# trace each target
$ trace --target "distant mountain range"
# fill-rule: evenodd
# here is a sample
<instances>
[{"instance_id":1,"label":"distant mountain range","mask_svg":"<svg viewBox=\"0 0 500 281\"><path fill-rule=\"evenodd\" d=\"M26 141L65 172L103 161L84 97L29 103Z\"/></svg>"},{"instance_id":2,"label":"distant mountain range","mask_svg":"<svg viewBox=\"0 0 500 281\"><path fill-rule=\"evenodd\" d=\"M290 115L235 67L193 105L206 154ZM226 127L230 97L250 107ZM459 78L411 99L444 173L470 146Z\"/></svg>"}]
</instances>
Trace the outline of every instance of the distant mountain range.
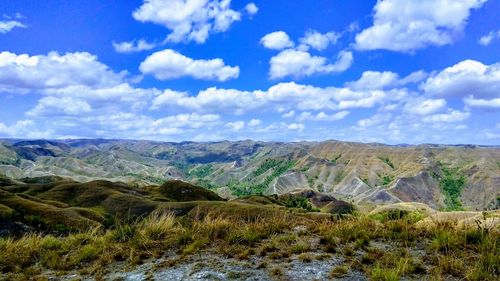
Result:
<instances>
[{"instance_id":1,"label":"distant mountain range","mask_svg":"<svg viewBox=\"0 0 500 281\"><path fill-rule=\"evenodd\" d=\"M456 210L461 209L473 210L494 209L500 207L500 146L452 145L397 145L369 144L335 141L313 142L290 142L228 141L204 143L188 142L177 143L131 140L83 139L55 140L25 140L3 139L0 143L0 176L16 179L52 175L71 178L81 182L98 179L125 182L139 187L175 179L187 181L213 190L223 197L230 197L252 194L285 194L297 189L314 189L360 205L369 204L381 204L408 201L422 202L436 209Z\"/></svg>"}]
</instances>

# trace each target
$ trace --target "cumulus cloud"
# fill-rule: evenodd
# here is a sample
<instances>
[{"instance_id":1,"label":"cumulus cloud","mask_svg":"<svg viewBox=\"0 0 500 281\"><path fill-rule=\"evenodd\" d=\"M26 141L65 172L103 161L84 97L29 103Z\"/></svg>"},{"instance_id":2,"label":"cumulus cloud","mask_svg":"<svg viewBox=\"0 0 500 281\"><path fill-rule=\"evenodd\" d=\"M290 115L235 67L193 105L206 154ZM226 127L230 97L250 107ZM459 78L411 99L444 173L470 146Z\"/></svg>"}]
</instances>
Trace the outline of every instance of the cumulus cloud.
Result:
<instances>
[{"instance_id":1,"label":"cumulus cloud","mask_svg":"<svg viewBox=\"0 0 500 281\"><path fill-rule=\"evenodd\" d=\"M305 129L305 125L298 123L292 123L287 126L288 131L289 130L296 130L300 132L301 132Z\"/></svg>"},{"instance_id":2,"label":"cumulus cloud","mask_svg":"<svg viewBox=\"0 0 500 281\"><path fill-rule=\"evenodd\" d=\"M343 119L351 112L347 111L341 111L330 115L322 111L316 114L312 114L311 112L303 112L298 116L297 120L300 121L308 120L317 121L335 121Z\"/></svg>"},{"instance_id":3,"label":"cumulus cloud","mask_svg":"<svg viewBox=\"0 0 500 281\"><path fill-rule=\"evenodd\" d=\"M149 116L127 112L115 112L117 113L102 115L92 115L77 119L81 128L90 128L93 134L113 135L114 137L129 138L164 139L180 140L189 135L194 135L201 127L205 130L209 130L221 124L220 117L218 114L209 114L187 113L167 116L156 119Z\"/></svg>"},{"instance_id":4,"label":"cumulus cloud","mask_svg":"<svg viewBox=\"0 0 500 281\"><path fill-rule=\"evenodd\" d=\"M455 39L457 34L463 30L472 9L478 9L488 0L459 0L455 1L441 0L422 0L418 1L396 0L386 0L384 1L378 1L374 8L374 16L373 25L357 34L356 39L355 48L359 50L367 50L384 49L393 51L410 52L433 45L440 46L452 43Z\"/></svg>"},{"instance_id":5,"label":"cumulus cloud","mask_svg":"<svg viewBox=\"0 0 500 281\"><path fill-rule=\"evenodd\" d=\"M358 126L363 127L372 127L383 123L390 120L391 116L391 114L385 113L378 113L366 119L362 119L357 122Z\"/></svg>"},{"instance_id":6,"label":"cumulus cloud","mask_svg":"<svg viewBox=\"0 0 500 281\"><path fill-rule=\"evenodd\" d=\"M361 91L355 91L348 88L344 88L328 87L324 88L290 82L291 83L280 83L273 86L266 90L246 91L242 91L234 89L220 89L213 87L201 91L196 95L190 95L184 92L178 92L169 90L155 97L153 102L154 108L167 107L183 108L200 112L231 112L237 114L243 114L250 111L258 109L264 109L271 110L275 108L280 108L284 111L290 111L282 115L285 117L291 117L295 114L295 110L314 110L318 111L323 110L342 110L352 108L367 108L390 101L400 100L407 96L406 90L402 89L394 89L386 91L377 90Z\"/></svg>"},{"instance_id":7,"label":"cumulus cloud","mask_svg":"<svg viewBox=\"0 0 500 281\"><path fill-rule=\"evenodd\" d=\"M260 43L265 47L269 49L279 50L292 47L294 46L294 42L292 41L288 35L288 34L283 31L277 31L267 34L261 38Z\"/></svg>"},{"instance_id":8,"label":"cumulus cloud","mask_svg":"<svg viewBox=\"0 0 500 281\"><path fill-rule=\"evenodd\" d=\"M422 121L428 123L438 123L442 122L446 123L461 122L469 118L470 114L471 113L467 111L461 112L463 111L453 110L447 113L446 113L430 115L423 118Z\"/></svg>"},{"instance_id":9,"label":"cumulus cloud","mask_svg":"<svg viewBox=\"0 0 500 281\"><path fill-rule=\"evenodd\" d=\"M212 87L201 91L196 95L191 97L188 93L172 91L168 90L155 98L153 102L156 108L163 106L188 109L200 112L233 112L237 114L241 114L245 112L256 108L264 104L265 101L259 91L254 92L242 91L234 89L219 89L215 87Z\"/></svg>"},{"instance_id":10,"label":"cumulus cloud","mask_svg":"<svg viewBox=\"0 0 500 281\"><path fill-rule=\"evenodd\" d=\"M163 118L158 119L153 122L152 125L155 128L167 126L172 127L180 128L184 127L193 128L200 128L205 126L217 124L220 120L220 115L216 114L205 114L191 113L189 114L179 114L174 116L170 116Z\"/></svg>"},{"instance_id":11,"label":"cumulus cloud","mask_svg":"<svg viewBox=\"0 0 500 281\"><path fill-rule=\"evenodd\" d=\"M435 113L446 108L446 100L442 99L414 99L412 100L406 104L404 109L405 111L411 114L422 115L427 115Z\"/></svg>"},{"instance_id":12,"label":"cumulus cloud","mask_svg":"<svg viewBox=\"0 0 500 281\"><path fill-rule=\"evenodd\" d=\"M20 137L14 130L22 131L24 137L37 134L48 137L69 136L133 138L169 140L183 140L212 135L211 140L242 138L274 139L279 138L300 139L305 129L316 132L324 138L331 137L354 136L364 141L429 140L426 136L432 133L431 140L439 140L432 132L448 133L466 128L466 122L478 108L486 108L485 112L490 112L500 107L498 92L498 66L466 61L434 73L421 84L421 88L413 91L406 89L407 84L420 82L428 76L425 72L415 72L405 77L389 71L382 72L370 71L363 73L359 79L337 87L323 87L294 83L278 83L266 89L246 91L236 89L211 87L196 93L150 88L142 89L126 82L128 76L124 73L114 72L91 55L86 53L54 54L38 56L20 55L1 53L6 59L0 60L0 88L11 92L28 91L40 95L38 103L25 113L32 121L7 125L0 122L0 136ZM349 117L354 118L359 114L350 116L349 111L357 112L362 108L371 108L375 114L368 118L344 123L358 122L351 128L334 128L330 131L319 132L324 129L315 122L332 122ZM454 89L471 88L467 92L449 96L463 99L464 109L460 110L447 108L447 92ZM87 80L62 74L57 77L55 69L64 72L88 72ZM468 78L466 86L452 86ZM30 71L31 75L24 74L21 67ZM448 88L439 92L436 85ZM285 123L281 118L294 118ZM94 76L96 70L100 76Z\"/></svg>"},{"instance_id":13,"label":"cumulus cloud","mask_svg":"<svg viewBox=\"0 0 500 281\"><path fill-rule=\"evenodd\" d=\"M152 22L163 26L172 31L165 39L170 42L194 41L198 43L204 43L208 38L210 33L217 33L226 31L232 24L232 23L241 19L241 13L230 8L231 0L144 0L144 2L138 9L133 12L133 17L137 20L143 22ZM250 11L255 11L251 5Z\"/></svg>"},{"instance_id":14,"label":"cumulus cloud","mask_svg":"<svg viewBox=\"0 0 500 281\"><path fill-rule=\"evenodd\" d=\"M261 125L262 121L259 119L253 119L248 122L248 126L253 127L255 127Z\"/></svg>"},{"instance_id":15,"label":"cumulus cloud","mask_svg":"<svg viewBox=\"0 0 500 281\"><path fill-rule=\"evenodd\" d=\"M1 34L5 34L9 32L13 29L16 28L24 28L28 27L24 24L16 20L0 20L0 32Z\"/></svg>"},{"instance_id":16,"label":"cumulus cloud","mask_svg":"<svg viewBox=\"0 0 500 281\"><path fill-rule=\"evenodd\" d=\"M362 73L361 78L355 81L345 83L347 86L353 89L382 89L388 86L393 86L399 78L399 74L389 71L380 72L376 71L366 71Z\"/></svg>"},{"instance_id":17,"label":"cumulus cloud","mask_svg":"<svg viewBox=\"0 0 500 281\"><path fill-rule=\"evenodd\" d=\"M245 127L245 122L243 121L237 121L235 122L230 122L226 124L225 123L225 128L226 127L233 131L239 131Z\"/></svg>"},{"instance_id":18,"label":"cumulus cloud","mask_svg":"<svg viewBox=\"0 0 500 281\"><path fill-rule=\"evenodd\" d=\"M44 95L33 108L26 113L30 116L67 116L86 115L90 113L99 114L118 112L122 110L137 111L147 107L149 99L159 94L157 89L152 88L144 89L131 86L128 82L127 72L114 72L106 65L98 61L97 57L85 52L67 53L63 55L53 52L46 55L40 55L30 56L26 54L19 55L3 51L0 55L0 92L25 94L31 93Z\"/></svg>"},{"instance_id":19,"label":"cumulus cloud","mask_svg":"<svg viewBox=\"0 0 500 281\"><path fill-rule=\"evenodd\" d=\"M477 99L473 97L475 96L469 96L463 100L466 105L470 107L474 107L491 108L499 108L500 110L500 98L495 98L487 100L488 99Z\"/></svg>"},{"instance_id":20,"label":"cumulus cloud","mask_svg":"<svg viewBox=\"0 0 500 281\"><path fill-rule=\"evenodd\" d=\"M488 34L481 37L478 41L479 44L485 46L486 46L490 45L492 41L496 39L500 39L500 30L496 31L492 31L488 33Z\"/></svg>"},{"instance_id":21,"label":"cumulus cloud","mask_svg":"<svg viewBox=\"0 0 500 281\"><path fill-rule=\"evenodd\" d=\"M154 43L149 43L145 40L144 39L140 39L136 41L135 41L115 43L115 42L112 43L114 48L116 52L121 53L130 53L143 51L148 50L150 50L158 46Z\"/></svg>"},{"instance_id":22,"label":"cumulus cloud","mask_svg":"<svg viewBox=\"0 0 500 281\"><path fill-rule=\"evenodd\" d=\"M83 52L67 53L63 55L56 52L51 52L46 55L42 55L30 56L26 54L22 54L18 55L10 52L0 52L0 91L21 93L27 90L58 89L77 85L81 85L89 87L100 87L113 86L121 83L128 74L124 71L117 73L110 70L108 66L98 61L96 56Z\"/></svg>"},{"instance_id":23,"label":"cumulus cloud","mask_svg":"<svg viewBox=\"0 0 500 281\"><path fill-rule=\"evenodd\" d=\"M305 33L304 37L300 38L299 41L302 45L303 46L311 47L319 51L321 51L325 49L331 44L335 44L340 37L341 35L342 34L331 31L324 34L317 32L319 31L313 30L309 30Z\"/></svg>"},{"instance_id":24,"label":"cumulus cloud","mask_svg":"<svg viewBox=\"0 0 500 281\"><path fill-rule=\"evenodd\" d=\"M77 98L69 97L61 97L47 96L49 97L44 97L38 101L36 107L27 112L27 115L31 116L52 115L56 114L73 115L78 115L89 112L92 110L90 105L86 101Z\"/></svg>"},{"instance_id":25,"label":"cumulus cloud","mask_svg":"<svg viewBox=\"0 0 500 281\"><path fill-rule=\"evenodd\" d=\"M379 90L388 88L392 88L412 83L416 83L421 81L427 77L426 73L422 71L418 71L414 72L403 78L400 78L398 74L390 71L385 71L381 72L377 71L366 71L362 73L362 76L358 80L345 83L345 85L352 89L357 90Z\"/></svg>"},{"instance_id":26,"label":"cumulus cloud","mask_svg":"<svg viewBox=\"0 0 500 281\"><path fill-rule=\"evenodd\" d=\"M174 79L182 77L192 77L196 79L211 80L225 81L239 76L239 66L227 66L222 59L219 58L206 60L202 59L192 59L170 49L165 50L156 52L149 56L141 63L139 68L142 73L151 75L160 80L165 80Z\"/></svg>"},{"instance_id":27,"label":"cumulus cloud","mask_svg":"<svg viewBox=\"0 0 500 281\"><path fill-rule=\"evenodd\" d=\"M295 111L293 110L291 110L283 114L282 115L283 118L290 118L294 116L295 115Z\"/></svg>"},{"instance_id":28,"label":"cumulus cloud","mask_svg":"<svg viewBox=\"0 0 500 281\"><path fill-rule=\"evenodd\" d=\"M421 88L429 95L448 97L457 97L461 98L473 95L477 98L494 98L500 96L500 64L485 65L480 62L472 60L464 60L435 74L422 84Z\"/></svg>"},{"instance_id":29,"label":"cumulus cloud","mask_svg":"<svg viewBox=\"0 0 500 281\"><path fill-rule=\"evenodd\" d=\"M40 92L45 96L40 99L35 107L26 113L30 116L84 116L100 114L114 114L118 112L125 111L133 112L140 111L148 107L148 101L155 96L161 94L159 90L153 88L147 89L135 88L126 83L110 87L94 88L83 86L73 86L57 89L46 89Z\"/></svg>"},{"instance_id":30,"label":"cumulus cloud","mask_svg":"<svg viewBox=\"0 0 500 281\"><path fill-rule=\"evenodd\" d=\"M257 13L259 9L258 8L255 3L252 2L245 5L245 9L248 14L253 15Z\"/></svg>"},{"instance_id":31,"label":"cumulus cloud","mask_svg":"<svg viewBox=\"0 0 500 281\"><path fill-rule=\"evenodd\" d=\"M48 138L54 132L51 130L41 131L37 129L36 123L32 120L27 119L25 120L20 120L10 126L0 121L0 135L17 138Z\"/></svg>"},{"instance_id":32,"label":"cumulus cloud","mask_svg":"<svg viewBox=\"0 0 500 281\"><path fill-rule=\"evenodd\" d=\"M270 70L269 74L271 79L276 79L291 76L297 78L320 73L325 74L325 73L342 72L349 68L352 64L353 60L353 56L351 52L347 51L342 51L338 53L337 60L333 63L329 63L327 58L319 56L311 56L308 52L299 50L288 49L281 52L277 55L271 58L270 63Z\"/></svg>"},{"instance_id":33,"label":"cumulus cloud","mask_svg":"<svg viewBox=\"0 0 500 281\"><path fill-rule=\"evenodd\" d=\"M170 103L170 99L177 99L183 97L187 97L189 93L185 92L181 92L175 91L168 89L166 89L160 94L156 96L152 102L150 109L154 110L159 109L162 105Z\"/></svg>"}]
</instances>

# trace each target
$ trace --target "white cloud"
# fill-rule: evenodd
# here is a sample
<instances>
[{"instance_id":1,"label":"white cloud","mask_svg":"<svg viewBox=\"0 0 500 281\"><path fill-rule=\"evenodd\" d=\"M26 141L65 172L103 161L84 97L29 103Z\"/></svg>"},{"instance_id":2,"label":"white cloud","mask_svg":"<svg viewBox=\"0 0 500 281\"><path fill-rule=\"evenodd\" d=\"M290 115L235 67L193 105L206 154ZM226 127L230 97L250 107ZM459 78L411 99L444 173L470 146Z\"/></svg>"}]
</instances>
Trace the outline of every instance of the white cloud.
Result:
<instances>
[{"instance_id":1,"label":"white cloud","mask_svg":"<svg viewBox=\"0 0 500 281\"><path fill-rule=\"evenodd\" d=\"M28 90L55 89L63 88L71 86L80 85L91 87L101 87L112 86L122 83L128 72L123 71L119 73L112 72L108 66L98 61L96 56L84 52L68 53L61 55L56 52L51 52L45 55L30 56L26 54L19 55L8 52L2 52L0 55L0 91L22 93Z\"/></svg>"},{"instance_id":2,"label":"white cloud","mask_svg":"<svg viewBox=\"0 0 500 281\"><path fill-rule=\"evenodd\" d=\"M356 32L360 29L359 24L356 20L355 22L351 22L346 29L347 32L351 33Z\"/></svg>"},{"instance_id":3,"label":"white cloud","mask_svg":"<svg viewBox=\"0 0 500 281\"><path fill-rule=\"evenodd\" d=\"M201 91L195 96L191 96L184 92L166 91L155 99L154 103L156 107L165 106L178 107L193 110L200 112L234 112L240 114L247 110L251 110L257 108L265 102L260 96L258 92L251 92L241 91L234 89L220 89L212 87L205 90Z\"/></svg>"},{"instance_id":4,"label":"white cloud","mask_svg":"<svg viewBox=\"0 0 500 281\"><path fill-rule=\"evenodd\" d=\"M494 108L499 108L500 110L500 98L488 99L490 100L484 99L475 99L472 95L468 97L463 99L464 103L468 106L473 107Z\"/></svg>"},{"instance_id":5,"label":"white cloud","mask_svg":"<svg viewBox=\"0 0 500 281\"><path fill-rule=\"evenodd\" d=\"M301 132L305 129L305 125L298 123L292 123L287 126L288 131L289 130L296 130L300 132Z\"/></svg>"},{"instance_id":6,"label":"white cloud","mask_svg":"<svg viewBox=\"0 0 500 281\"><path fill-rule=\"evenodd\" d=\"M363 91L353 91L346 88L339 91L340 95L339 96L340 100L338 104L338 109L361 108L369 108L373 107L377 104L381 104L385 102L402 100L404 98L408 95L406 89L394 89L386 91L379 90Z\"/></svg>"},{"instance_id":7,"label":"white cloud","mask_svg":"<svg viewBox=\"0 0 500 281\"><path fill-rule=\"evenodd\" d=\"M444 0L421 0L417 1L397 0L387 0L383 1L378 1L374 8L374 20L373 25L356 35L356 41L355 48L359 50L367 50L384 49L393 51L410 52L433 45L440 46L452 43L458 33L462 32L470 14L470 10L480 8L486 0L458 0L454 1Z\"/></svg>"},{"instance_id":8,"label":"white cloud","mask_svg":"<svg viewBox=\"0 0 500 281\"><path fill-rule=\"evenodd\" d=\"M253 119L248 122L248 126L252 127L256 127L260 125L261 125L262 121L259 119Z\"/></svg>"},{"instance_id":9,"label":"white cloud","mask_svg":"<svg viewBox=\"0 0 500 281\"><path fill-rule=\"evenodd\" d=\"M286 32L282 31L276 31L271 33L267 34L261 38L260 43L265 47L269 49L279 50L292 47L295 45Z\"/></svg>"},{"instance_id":10,"label":"white cloud","mask_svg":"<svg viewBox=\"0 0 500 281\"><path fill-rule=\"evenodd\" d=\"M447 68L429 78L421 87L426 93L431 95L463 98L472 95L478 98L500 97L500 64L485 65L480 62L472 60L465 60L453 66Z\"/></svg>"},{"instance_id":11,"label":"white cloud","mask_svg":"<svg viewBox=\"0 0 500 281\"><path fill-rule=\"evenodd\" d=\"M246 12L251 15L255 15L258 11L259 10L255 3L251 2L252 3L248 3L245 7Z\"/></svg>"},{"instance_id":12,"label":"white cloud","mask_svg":"<svg viewBox=\"0 0 500 281\"><path fill-rule=\"evenodd\" d=\"M408 103L406 104L404 110L409 113L412 114L423 115L427 115L435 113L445 108L446 106L446 100L442 99L413 99Z\"/></svg>"},{"instance_id":13,"label":"white cloud","mask_svg":"<svg viewBox=\"0 0 500 281\"><path fill-rule=\"evenodd\" d=\"M36 125L33 120L18 120L14 125L9 126L2 122L0 122L0 136L4 136L18 138L48 138L53 133L52 130L40 131L38 130Z\"/></svg>"},{"instance_id":14,"label":"white cloud","mask_svg":"<svg viewBox=\"0 0 500 281\"><path fill-rule=\"evenodd\" d=\"M86 101L79 99L71 97L61 97L47 96L49 97L44 97L38 101L36 107L27 112L27 115L32 116L51 115L61 113L65 115L78 115L90 112L92 109L90 105Z\"/></svg>"},{"instance_id":15,"label":"white cloud","mask_svg":"<svg viewBox=\"0 0 500 281\"><path fill-rule=\"evenodd\" d=\"M167 104L169 103L171 99L177 99L182 97L186 97L189 95L185 92L181 92L175 91L168 89L166 89L160 94L155 97L150 108L154 110L159 109L162 105Z\"/></svg>"},{"instance_id":16,"label":"white cloud","mask_svg":"<svg viewBox=\"0 0 500 281\"><path fill-rule=\"evenodd\" d=\"M500 39L500 30L496 31L492 31L488 33L488 34L481 37L478 42L481 45L486 46L490 45L493 40L496 39Z\"/></svg>"},{"instance_id":17,"label":"white cloud","mask_svg":"<svg viewBox=\"0 0 500 281\"><path fill-rule=\"evenodd\" d=\"M461 122L469 118L470 114L470 112L463 112L455 110L453 110L448 113L430 115L423 118L422 121L428 123L438 123L442 122L446 123Z\"/></svg>"},{"instance_id":18,"label":"white cloud","mask_svg":"<svg viewBox=\"0 0 500 281\"><path fill-rule=\"evenodd\" d=\"M135 88L125 81L128 79L126 72L115 73L106 65L98 61L96 56L84 52L68 53L61 55L55 52L51 52L47 55L30 56L25 54L19 55L3 51L0 55L0 92L28 94L28 93L45 95L38 102L27 114L31 116L72 116L94 114L110 114L124 110L137 111L144 109L148 105L149 99L158 94L158 90L153 88L147 89Z\"/></svg>"},{"instance_id":19,"label":"white cloud","mask_svg":"<svg viewBox=\"0 0 500 281\"><path fill-rule=\"evenodd\" d=\"M126 138L165 139L164 138L181 140L187 136L195 133L202 128L207 131L221 124L220 115L216 114L209 114L187 113L167 116L162 118L156 119L143 115L139 115L127 112L116 112L118 113L84 117L78 119L79 123L79 127L90 128L92 134L100 133L104 136L111 135L115 137Z\"/></svg>"},{"instance_id":20,"label":"white cloud","mask_svg":"<svg viewBox=\"0 0 500 281\"><path fill-rule=\"evenodd\" d=\"M170 116L156 120L152 123L152 127L157 128L166 126L178 128L188 127L189 128L201 128L205 126L213 125L217 124L220 120L220 115L216 114L204 114L193 113L189 114L179 114L174 116Z\"/></svg>"},{"instance_id":21,"label":"white cloud","mask_svg":"<svg viewBox=\"0 0 500 281\"><path fill-rule=\"evenodd\" d=\"M399 74L389 71L380 72L376 71L366 71L362 73L362 77L356 81L348 82L345 85L353 89L382 89L388 86L393 86L399 78Z\"/></svg>"},{"instance_id":22,"label":"white cloud","mask_svg":"<svg viewBox=\"0 0 500 281\"><path fill-rule=\"evenodd\" d=\"M297 120L300 121L308 120L317 121L335 121L343 119L351 112L348 111L341 111L330 115L325 113L326 112L320 112L315 115L310 112L303 112L298 116Z\"/></svg>"},{"instance_id":23,"label":"white cloud","mask_svg":"<svg viewBox=\"0 0 500 281\"><path fill-rule=\"evenodd\" d=\"M294 116L295 115L295 111L294 110L290 110L289 112L282 114L282 117L285 118L290 118Z\"/></svg>"},{"instance_id":24,"label":"white cloud","mask_svg":"<svg viewBox=\"0 0 500 281\"><path fill-rule=\"evenodd\" d=\"M111 87L95 88L84 86L71 86L59 89L46 89L40 92L46 96L39 100L36 106L26 113L30 116L77 116L116 114L117 112L126 111L135 112L140 111L148 107L148 102L153 97L159 95L159 90L153 88L147 89L135 88L126 83Z\"/></svg>"},{"instance_id":25,"label":"white cloud","mask_svg":"<svg viewBox=\"0 0 500 281\"><path fill-rule=\"evenodd\" d=\"M412 72L412 73L405 77L399 80L397 84L400 86L406 85L409 84L416 83L420 82L425 79L428 78L429 74L424 71L420 70L418 71Z\"/></svg>"},{"instance_id":26,"label":"white cloud","mask_svg":"<svg viewBox=\"0 0 500 281\"><path fill-rule=\"evenodd\" d=\"M355 81L345 83L345 85L355 90L379 90L387 88L392 88L412 83L416 83L421 81L428 76L424 71L418 71L414 72L403 78L400 78L398 74L390 71L385 71L381 72L377 71L366 71L362 73L362 77Z\"/></svg>"},{"instance_id":27,"label":"white cloud","mask_svg":"<svg viewBox=\"0 0 500 281\"><path fill-rule=\"evenodd\" d=\"M197 60L187 57L171 49L167 49L165 50L156 52L146 58L140 65L141 72L145 74L150 74L160 80L166 80L189 76L197 79L212 80L225 81L239 76L239 66L234 67L225 65L223 60L219 58L206 60L203 59Z\"/></svg>"},{"instance_id":28,"label":"white cloud","mask_svg":"<svg viewBox=\"0 0 500 281\"><path fill-rule=\"evenodd\" d=\"M342 51L338 54L336 63L329 63L325 57L317 56L311 56L308 52L299 50L288 49L281 52L277 55L271 58L270 63L270 78L275 79L282 78L287 76L298 77L308 76L319 73L323 73L342 72L349 68L352 65L353 59L352 53L348 51Z\"/></svg>"},{"instance_id":29,"label":"white cloud","mask_svg":"<svg viewBox=\"0 0 500 281\"><path fill-rule=\"evenodd\" d=\"M226 127L233 131L239 131L245 127L245 122L243 121L238 121L234 122L230 122L225 125L225 127Z\"/></svg>"},{"instance_id":30,"label":"white cloud","mask_svg":"<svg viewBox=\"0 0 500 281\"><path fill-rule=\"evenodd\" d=\"M334 32L333 31L322 34L315 30L309 30L305 33L304 37L300 38L299 41L302 45L311 47L319 51L321 51L325 49L331 44L335 44L342 34Z\"/></svg>"},{"instance_id":31,"label":"white cloud","mask_svg":"<svg viewBox=\"0 0 500 281\"><path fill-rule=\"evenodd\" d=\"M0 32L1 34L5 34L11 31L12 29L17 28L26 28L26 25L18 21L14 20L7 20L1 21L0 19Z\"/></svg>"},{"instance_id":32,"label":"white cloud","mask_svg":"<svg viewBox=\"0 0 500 281\"><path fill-rule=\"evenodd\" d=\"M357 122L358 126L363 127L372 127L383 123L390 120L391 116L391 114L389 114L377 113L369 118L363 119L362 119Z\"/></svg>"},{"instance_id":33,"label":"white cloud","mask_svg":"<svg viewBox=\"0 0 500 281\"><path fill-rule=\"evenodd\" d=\"M338 87L320 87L294 83L280 83L263 90L246 91L213 87L194 93L170 90L146 89L137 88L126 82L126 73L115 73L88 53L88 59L63 55L55 56L51 62L47 56L10 55L0 62L0 88L16 92L20 90L42 95L38 102L26 115L35 118L27 123L0 124L0 136L19 137L35 136L52 137L70 136L132 138L167 140L177 141L210 136L210 140L251 138L272 140L285 139L301 139L305 130L316 133L309 138L348 138L352 140L391 142L449 142L454 139L474 141L484 137L478 131L465 140L461 136L459 131L468 127L466 120L474 114L478 107L486 108L485 114L490 114L500 107L500 98L494 90L498 77L498 66L472 63L474 71L470 72L470 66L454 66L432 74L422 87L434 84L447 87L467 78L477 86L466 95L452 95L464 100L464 110L446 109L446 97L436 97L437 92L414 92L405 88L406 83L416 83L428 75L423 72L415 72L403 78L392 72L366 72L357 80ZM351 116L367 113L359 108L373 108L376 113L369 118L359 120L357 125L350 128L322 127L316 122L342 120L353 108L358 108ZM52 69L89 71L94 68L101 74L103 81L89 74L90 79L58 77L58 83L47 83L41 79L55 78L44 72L57 73ZM41 76L30 77L18 69L18 64ZM285 123L281 118L296 117ZM352 121L338 123L339 127ZM39 62L47 59L51 63ZM231 114L238 116L237 122ZM475 92L483 92L479 97ZM148 113L148 109L158 111ZM167 112L167 116L157 116ZM264 115L266 125L262 125ZM490 89L487 95L484 89ZM471 123L470 130L475 130Z\"/></svg>"},{"instance_id":34,"label":"white cloud","mask_svg":"<svg viewBox=\"0 0 500 281\"><path fill-rule=\"evenodd\" d=\"M121 53L127 53L138 52L146 50L150 50L158 46L154 43L149 43L145 40L144 39L140 39L136 41L135 41L115 43L115 42L112 43L114 48L116 52Z\"/></svg>"},{"instance_id":35,"label":"white cloud","mask_svg":"<svg viewBox=\"0 0 500 281\"><path fill-rule=\"evenodd\" d=\"M133 17L137 20L143 22L152 22L164 26L173 32L168 35L166 40L171 42L194 41L198 43L202 43L206 41L210 33L217 33L226 31L232 24L232 23L241 19L241 14L230 8L231 0L144 0L143 5L133 12Z\"/></svg>"},{"instance_id":36,"label":"white cloud","mask_svg":"<svg viewBox=\"0 0 500 281\"><path fill-rule=\"evenodd\" d=\"M324 110L333 110L355 108L368 108L385 102L401 100L407 96L407 91L403 89L394 89L387 91L378 90L362 91L354 91L348 88L343 88L329 87L323 88L306 85L302 85L291 82L277 84L264 91L260 90L252 91L242 91L234 89L220 89L213 87L201 91L196 95L189 95L183 92L170 91L166 91L160 95L156 96L153 102L153 108L165 107L172 108L182 108L199 112L231 112L237 114L242 114L255 110L272 110L276 108L281 108L280 112L289 111L282 116L286 117L292 117L296 110L313 110L317 111Z\"/></svg>"}]
</instances>

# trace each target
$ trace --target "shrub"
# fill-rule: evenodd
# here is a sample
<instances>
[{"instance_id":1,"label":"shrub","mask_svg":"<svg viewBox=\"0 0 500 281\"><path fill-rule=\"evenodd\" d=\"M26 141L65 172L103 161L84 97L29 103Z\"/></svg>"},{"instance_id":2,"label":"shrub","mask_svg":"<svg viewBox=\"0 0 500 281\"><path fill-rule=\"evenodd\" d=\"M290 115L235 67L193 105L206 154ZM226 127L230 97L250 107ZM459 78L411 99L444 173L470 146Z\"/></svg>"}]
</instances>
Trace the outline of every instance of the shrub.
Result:
<instances>
[{"instance_id":1,"label":"shrub","mask_svg":"<svg viewBox=\"0 0 500 281\"><path fill-rule=\"evenodd\" d=\"M310 212L315 211L313 212L318 212L319 210L312 205L307 198L301 197L297 197L289 196L284 203L285 206L289 208L299 208L307 211Z\"/></svg>"},{"instance_id":2,"label":"shrub","mask_svg":"<svg viewBox=\"0 0 500 281\"><path fill-rule=\"evenodd\" d=\"M156 211L152 213L139 224L138 229L138 234L147 242L148 240L157 241L163 240L167 235L178 231L179 229L176 222L175 217L172 213L167 213L159 211Z\"/></svg>"},{"instance_id":3,"label":"shrub","mask_svg":"<svg viewBox=\"0 0 500 281\"><path fill-rule=\"evenodd\" d=\"M82 263L94 261L98 256L100 252L100 251L96 246L92 245L85 245L76 252L72 257L71 261L73 265L78 265Z\"/></svg>"},{"instance_id":4,"label":"shrub","mask_svg":"<svg viewBox=\"0 0 500 281\"><path fill-rule=\"evenodd\" d=\"M310 254L306 253L303 253L299 255L298 258L301 261L307 263L311 262L313 259L313 258Z\"/></svg>"},{"instance_id":5,"label":"shrub","mask_svg":"<svg viewBox=\"0 0 500 281\"><path fill-rule=\"evenodd\" d=\"M329 275L332 278L341 278L347 275L349 271L349 267L345 265L340 265L335 267L330 270Z\"/></svg>"},{"instance_id":6,"label":"shrub","mask_svg":"<svg viewBox=\"0 0 500 281\"><path fill-rule=\"evenodd\" d=\"M399 275L397 271L397 269L393 269L381 268L377 266L372 271L370 276L372 281L398 281L400 280Z\"/></svg>"},{"instance_id":7,"label":"shrub","mask_svg":"<svg viewBox=\"0 0 500 281\"><path fill-rule=\"evenodd\" d=\"M445 197L446 211L458 210L462 210L462 204L460 200L460 196L462 191L465 186L465 176L459 173L457 168L452 168L445 164L439 162L438 165L441 171L441 175L436 175L439 181L439 185Z\"/></svg>"}]
</instances>

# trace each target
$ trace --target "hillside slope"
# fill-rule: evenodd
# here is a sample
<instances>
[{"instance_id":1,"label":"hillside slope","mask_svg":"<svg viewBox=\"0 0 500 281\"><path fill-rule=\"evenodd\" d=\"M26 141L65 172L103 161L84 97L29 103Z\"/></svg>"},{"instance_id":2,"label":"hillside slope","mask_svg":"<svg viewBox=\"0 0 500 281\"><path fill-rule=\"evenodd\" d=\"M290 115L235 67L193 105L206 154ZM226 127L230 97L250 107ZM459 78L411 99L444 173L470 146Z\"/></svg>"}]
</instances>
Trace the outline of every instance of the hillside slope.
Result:
<instances>
[{"instance_id":1,"label":"hillside slope","mask_svg":"<svg viewBox=\"0 0 500 281\"><path fill-rule=\"evenodd\" d=\"M427 145L409 146L394 146L333 141L284 143L251 141L200 143L188 142L176 143L124 140L62 140L52 141L38 140L26 141L4 140L0 145L0 174L12 179L53 175L67 177L77 181L107 180L120 181L140 187L162 183L166 180L184 180L211 189L227 197L257 194L282 194L301 189L310 189L332 195L358 204L387 204L401 202L421 202L437 209L456 210L460 209L477 210L500 208L500 147Z\"/></svg>"}]
</instances>

